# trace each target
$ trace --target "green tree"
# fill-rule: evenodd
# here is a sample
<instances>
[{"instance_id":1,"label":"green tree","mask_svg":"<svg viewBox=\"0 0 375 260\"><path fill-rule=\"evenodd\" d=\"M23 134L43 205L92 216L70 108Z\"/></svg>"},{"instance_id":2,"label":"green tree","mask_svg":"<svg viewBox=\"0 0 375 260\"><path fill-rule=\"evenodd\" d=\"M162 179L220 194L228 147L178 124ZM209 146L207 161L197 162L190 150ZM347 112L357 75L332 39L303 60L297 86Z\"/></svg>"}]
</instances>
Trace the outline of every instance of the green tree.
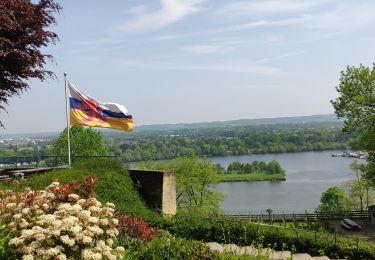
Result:
<instances>
[{"instance_id":1,"label":"green tree","mask_svg":"<svg viewBox=\"0 0 375 260\"><path fill-rule=\"evenodd\" d=\"M85 128L81 126L72 126L70 130L71 148L71 156L106 156L109 154L108 149L103 140L102 134L99 132L90 128ZM52 152L53 155L67 156L67 129L65 128L53 145Z\"/></svg>"},{"instance_id":2,"label":"green tree","mask_svg":"<svg viewBox=\"0 0 375 260\"><path fill-rule=\"evenodd\" d=\"M273 160L270 162L269 162L266 168L266 173L271 174L281 173L285 173L285 171L280 165L277 161Z\"/></svg>"},{"instance_id":3,"label":"green tree","mask_svg":"<svg viewBox=\"0 0 375 260\"><path fill-rule=\"evenodd\" d=\"M317 211L322 212L339 212L343 210L344 210L345 200L345 194L344 190L339 187L335 186L329 188L324 192L322 194L320 200L321 204L318 206Z\"/></svg>"},{"instance_id":4,"label":"green tree","mask_svg":"<svg viewBox=\"0 0 375 260\"><path fill-rule=\"evenodd\" d=\"M15 156L15 152L13 150L2 148L0 148L0 157L8 157Z\"/></svg>"},{"instance_id":5,"label":"green tree","mask_svg":"<svg viewBox=\"0 0 375 260\"><path fill-rule=\"evenodd\" d=\"M351 164L351 168L354 172L355 178L346 182L347 192L347 199L349 202L352 209L361 210L367 209L369 205L372 201L373 195L373 190L369 182L365 177L365 172L366 168L365 164L355 161Z\"/></svg>"},{"instance_id":6,"label":"green tree","mask_svg":"<svg viewBox=\"0 0 375 260\"><path fill-rule=\"evenodd\" d=\"M340 83L336 88L336 89L340 96L335 100L331 101L338 117L345 119L343 131L355 133L356 139L351 143L353 147L366 150L369 153L368 164L366 171L367 177L375 183L375 62L372 67L366 67L362 65L358 67L348 66L345 71L341 71Z\"/></svg>"},{"instance_id":7,"label":"green tree","mask_svg":"<svg viewBox=\"0 0 375 260\"><path fill-rule=\"evenodd\" d=\"M153 170L163 170L176 173L177 204L181 211L198 212L203 214L216 213L220 211L220 203L223 197L221 193L213 191L210 187L218 182L217 170L217 166L208 160L195 157L182 157L166 162L148 162L138 165L138 168Z\"/></svg>"}]
</instances>

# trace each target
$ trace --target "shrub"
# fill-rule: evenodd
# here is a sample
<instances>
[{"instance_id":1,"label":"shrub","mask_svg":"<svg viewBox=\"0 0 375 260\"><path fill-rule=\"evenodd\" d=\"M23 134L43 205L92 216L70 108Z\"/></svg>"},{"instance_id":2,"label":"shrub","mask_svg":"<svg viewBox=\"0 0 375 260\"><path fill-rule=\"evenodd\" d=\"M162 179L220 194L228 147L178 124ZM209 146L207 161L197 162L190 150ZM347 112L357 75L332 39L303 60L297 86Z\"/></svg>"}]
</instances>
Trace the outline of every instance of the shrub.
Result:
<instances>
[{"instance_id":1,"label":"shrub","mask_svg":"<svg viewBox=\"0 0 375 260\"><path fill-rule=\"evenodd\" d=\"M83 199L78 195L73 193L73 187L68 184L61 185L59 182L54 182L43 190L34 191L28 188L21 192L14 192L10 190L0 192L1 206L1 217L16 236L9 241L9 245L15 248L16 252L23 256L23 259L48 259L52 258L57 259L77 258L90 259L116 259L124 249L120 247L113 250L114 243L119 233L117 229L118 221L115 217L114 205L108 202L103 208L101 203L94 198ZM96 178L87 178L92 180Z\"/></svg>"},{"instance_id":2,"label":"shrub","mask_svg":"<svg viewBox=\"0 0 375 260\"><path fill-rule=\"evenodd\" d=\"M360 239L357 249L357 239L352 238L337 236L336 241L333 234L316 232L316 233L305 231L281 228L277 226L271 226L258 224L234 218L219 216L217 217L213 216L209 218L194 218L194 216L176 216L178 217L160 222L160 226L168 230L173 234L179 236L189 239L194 239L206 241L215 241L221 243L233 243L239 245L248 245L255 244L264 247L270 247L276 250L295 250L295 252L301 252L308 253L312 255L326 255L332 258L365 259L375 259L375 246L369 242Z\"/></svg>"},{"instance_id":3,"label":"shrub","mask_svg":"<svg viewBox=\"0 0 375 260\"><path fill-rule=\"evenodd\" d=\"M129 248L126 252L125 257L129 259L214 259L215 255L201 242L188 240L181 238L175 237L169 234L165 234L155 238L147 243L143 243L136 247Z\"/></svg>"},{"instance_id":4,"label":"shrub","mask_svg":"<svg viewBox=\"0 0 375 260\"><path fill-rule=\"evenodd\" d=\"M158 236L159 232L158 228L153 228L148 226L143 219L139 218L139 217L123 215L119 215L118 218L119 222L118 229L120 233L120 235L126 235L132 238L135 238L144 242L147 242L152 240L154 236Z\"/></svg>"},{"instance_id":5,"label":"shrub","mask_svg":"<svg viewBox=\"0 0 375 260\"><path fill-rule=\"evenodd\" d=\"M152 217L153 212L146 207L135 188L127 170L120 161L111 159L92 159L74 164L72 169L57 169L43 175L33 176L25 180L20 182L19 190L30 186L33 189L43 189L49 185L54 179L58 179L61 184L72 183L77 180L80 181L86 176L97 176L98 178L96 190L98 200L103 203L110 202L114 203L118 211L124 214L131 215L135 215L145 217ZM10 182L0 183L0 189L8 189L13 188Z\"/></svg>"}]
</instances>

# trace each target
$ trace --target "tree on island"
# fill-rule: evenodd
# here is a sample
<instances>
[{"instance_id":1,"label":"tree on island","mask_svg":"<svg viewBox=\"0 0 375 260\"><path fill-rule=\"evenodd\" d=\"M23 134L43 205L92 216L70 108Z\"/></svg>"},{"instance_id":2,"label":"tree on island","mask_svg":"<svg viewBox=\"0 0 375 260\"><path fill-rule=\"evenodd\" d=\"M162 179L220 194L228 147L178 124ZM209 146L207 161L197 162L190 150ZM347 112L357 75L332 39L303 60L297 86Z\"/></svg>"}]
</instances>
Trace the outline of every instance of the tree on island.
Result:
<instances>
[{"instance_id":1,"label":"tree on island","mask_svg":"<svg viewBox=\"0 0 375 260\"><path fill-rule=\"evenodd\" d=\"M57 34L45 29L56 22L53 13L61 11L61 6L52 0L40 0L37 4L29 0L0 0L0 109L5 110L4 104L7 104L11 96L20 94L29 88L29 84L28 80L36 78L42 81L49 77L54 77L54 73L44 68L47 61L53 59L52 55L42 53L41 49L51 43L55 43L58 38Z\"/></svg>"},{"instance_id":2,"label":"tree on island","mask_svg":"<svg viewBox=\"0 0 375 260\"><path fill-rule=\"evenodd\" d=\"M108 149L104 142L102 135L99 131L94 130L90 128L85 128L81 126L72 126L70 129L71 151L71 156L108 156L109 154ZM66 128L65 128L53 145L52 151L52 155L67 156L67 132Z\"/></svg>"},{"instance_id":3,"label":"tree on island","mask_svg":"<svg viewBox=\"0 0 375 260\"><path fill-rule=\"evenodd\" d=\"M336 88L336 89L340 96L335 100L331 100L338 118L345 118L343 131L346 132L354 133L355 137L351 144L353 148L366 150L369 154L366 172L367 178L375 184L375 63L370 67L366 67L362 65L358 67L348 66L345 71L341 71L340 83Z\"/></svg>"}]
</instances>

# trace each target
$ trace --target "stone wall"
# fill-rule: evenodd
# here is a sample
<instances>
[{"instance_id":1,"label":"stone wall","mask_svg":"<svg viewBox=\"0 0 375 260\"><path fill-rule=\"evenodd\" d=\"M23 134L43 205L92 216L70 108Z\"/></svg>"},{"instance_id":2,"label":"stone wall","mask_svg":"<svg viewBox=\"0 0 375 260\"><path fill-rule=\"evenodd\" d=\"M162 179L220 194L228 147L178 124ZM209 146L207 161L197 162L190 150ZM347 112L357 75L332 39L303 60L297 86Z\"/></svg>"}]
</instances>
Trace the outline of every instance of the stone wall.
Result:
<instances>
[{"instance_id":1,"label":"stone wall","mask_svg":"<svg viewBox=\"0 0 375 260\"><path fill-rule=\"evenodd\" d=\"M162 214L169 215L176 215L176 177L174 173L170 173L161 171L139 170L129 170L130 175L134 183L140 194L148 205L149 207L160 210Z\"/></svg>"}]
</instances>

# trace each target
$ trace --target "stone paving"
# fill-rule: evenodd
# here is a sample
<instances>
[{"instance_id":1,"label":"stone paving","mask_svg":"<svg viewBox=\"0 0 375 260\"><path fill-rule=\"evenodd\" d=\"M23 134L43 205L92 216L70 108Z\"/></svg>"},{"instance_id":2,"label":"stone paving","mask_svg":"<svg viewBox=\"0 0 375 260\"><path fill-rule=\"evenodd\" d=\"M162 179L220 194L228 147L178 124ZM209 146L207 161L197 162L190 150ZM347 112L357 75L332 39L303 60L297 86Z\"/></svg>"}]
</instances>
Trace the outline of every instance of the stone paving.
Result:
<instances>
[{"instance_id":1,"label":"stone paving","mask_svg":"<svg viewBox=\"0 0 375 260\"><path fill-rule=\"evenodd\" d=\"M290 251L274 251L270 249L264 249L258 250L257 248L250 246L238 246L234 244L226 244L222 245L216 242L208 242L204 244L206 244L212 251L221 253L225 252L229 252L237 254L246 254L254 256L261 255L268 255L269 259L276 260L285 260L289 259L296 260L328 260L331 259L325 256L313 257L308 254L304 253L300 253L292 255Z\"/></svg>"}]
</instances>

